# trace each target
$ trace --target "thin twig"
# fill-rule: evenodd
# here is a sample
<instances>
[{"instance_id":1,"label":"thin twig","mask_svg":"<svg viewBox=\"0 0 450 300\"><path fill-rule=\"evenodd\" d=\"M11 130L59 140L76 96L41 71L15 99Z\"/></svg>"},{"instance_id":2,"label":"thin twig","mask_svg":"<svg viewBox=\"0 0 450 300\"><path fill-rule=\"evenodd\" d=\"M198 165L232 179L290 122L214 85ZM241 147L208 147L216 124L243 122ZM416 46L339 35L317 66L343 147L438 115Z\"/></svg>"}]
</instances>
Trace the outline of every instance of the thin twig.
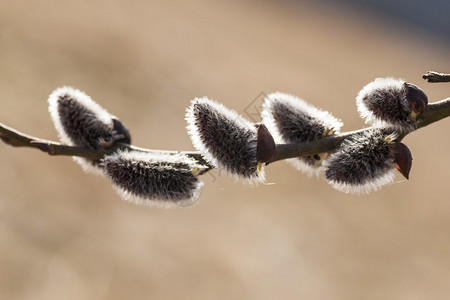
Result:
<instances>
[{"instance_id":1,"label":"thin twig","mask_svg":"<svg viewBox=\"0 0 450 300\"><path fill-rule=\"evenodd\" d=\"M422 78L426 80L431 83L450 82L450 74L438 73L439 72L429 71L427 73L422 75Z\"/></svg>"},{"instance_id":2,"label":"thin twig","mask_svg":"<svg viewBox=\"0 0 450 300\"><path fill-rule=\"evenodd\" d=\"M119 143L107 149L98 150L94 150L83 147L65 145L57 142L43 139L28 135L17 130L0 123L0 139L5 143L15 147L28 147L35 148L54 156L76 156L94 159L101 159L106 155L113 153L119 149L126 150L131 150L145 152L161 153L162 152L170 154L182 153L196 160L201 164L206 165L212 168L204 159L202 155L198 152L180 151L176 151L156 150L137 147L132 145Z\"/></svg>"},{"instance_id":3,"label":"thin twig","mask_svg":"<svg viewBox=\"0 0 450 300\"><path fill-rule=\"evenodd\" d=\"M1 123L0 124L0 138L6 143L15 147L29 147L39 149L51 155L55 155L78 156L93 159L99 159L120 149L148 152L182 153L196 160L200 163L209 167L204 172L214 168L207 163L199 152L191 151L174 151L154 150L142 148L126 144L118 144L111 148L100 150L93 150L82 147L64 145L60 143L31 136L20 132ZM342 142L351 136L372 128L368 127L357 131L347 132L329 136L314 142L295 144L277 144L275 154L268 163L272 163L277 161L295 157L312 155L318 153L331 152L337 150ZM426 112L418 118L418 129L450 116L450 97L440 101L428 104Z\"/></svg>"}]
</instances>

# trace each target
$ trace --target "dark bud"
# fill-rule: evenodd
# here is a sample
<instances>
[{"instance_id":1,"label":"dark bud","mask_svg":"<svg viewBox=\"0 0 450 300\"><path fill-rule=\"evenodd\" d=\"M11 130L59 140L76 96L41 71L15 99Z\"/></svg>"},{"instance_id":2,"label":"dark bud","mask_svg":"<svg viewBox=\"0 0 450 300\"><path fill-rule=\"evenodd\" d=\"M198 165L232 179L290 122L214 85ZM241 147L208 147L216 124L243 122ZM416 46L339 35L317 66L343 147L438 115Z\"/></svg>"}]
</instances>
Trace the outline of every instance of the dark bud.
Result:
<instances>
[{"instance_id":1,"label":"dark bud","mask_svg":"<svg viewBox=\"0 0 450 300\"><path fill-rule=\"evenodd\" d=\"M272 136L265 125L263 124L258 124L256 125L257 131L257 161L263 163L267 163L271 159L275 152L275 144L274 140Z\"/></svg>"},{"instance_id":2,"label":"dark bud","mask_svg":"<svg viewBox=\"0 0 450 300\"><path fill-rule=\"evenodd\" d=\"M397 170L407 179L409 179L409 175L412 165L412 155L410 150L405 144L401 143L395 143L391 145L394 152L395 161Z\"/></svg>"},{"instance_id":3,"label":"dark bud","mask_svg":"<svg viewBox=\"0 0 450 300\"><path fill-rule=\"evenodd\" d=\"M405 93L405 97L410 105L413 112L417 114L421 114L425 112L427 104L428 104L428 100L427 96L424 91L417 86L413 84L406 82L403 85L403 86Z\"/></svg>"},{"instance_id":4,"label":"dark bud","mask_svg":"<svg viewBox=\"0 0 450 300\"><path fill-rule=\"evenodd\" d=\"M121 121L114 117L112 120L113 122L113 130L116 143L117 142L125 143L127 144L131 144L131 137L130 133L128 129Z\"/></svg>"},{"instance_id":5,"label":"dark bud","mask_svg":"<svg viewBox=\"0 0 450 300\"><path fill-rule=\"evenodd\" d=\"M112 117L112 130L111 137L108 139L99 138L99 145L104 149L108 149L113 147L119 143L131 144L131 136L127 127L119 120L115 117Z\"/></svg>"}]
</instances>

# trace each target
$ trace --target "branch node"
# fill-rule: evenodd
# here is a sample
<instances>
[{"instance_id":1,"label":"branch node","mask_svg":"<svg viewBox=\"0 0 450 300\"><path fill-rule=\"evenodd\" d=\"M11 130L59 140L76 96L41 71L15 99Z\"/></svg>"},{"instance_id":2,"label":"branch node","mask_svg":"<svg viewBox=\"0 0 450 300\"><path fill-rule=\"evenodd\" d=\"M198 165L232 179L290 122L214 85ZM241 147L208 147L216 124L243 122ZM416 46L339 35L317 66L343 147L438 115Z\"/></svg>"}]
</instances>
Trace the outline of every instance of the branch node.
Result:
<instances>
[{"instance_id":1,"label":"branch node","mask_svg":"<svg viewBox=\"0 0 450 300\"><path fill-rule=\"evenodd\" d=\"M54 150L49 143L39 141L35 140L32 140L34 141L30 141L30 144L44 152L46 152L50 155L54 155Z\"/></svg>"},{"instance_id":2,"label":"branch node","mask_svg":"<svg viewBox=\"0 0 450 300\"><path fill-rule=\"evenodd\" d=\"M4 143L9 144L10 144L9 139L9 138L0 134L0 138Z\"/></svg>"}]
</instances>

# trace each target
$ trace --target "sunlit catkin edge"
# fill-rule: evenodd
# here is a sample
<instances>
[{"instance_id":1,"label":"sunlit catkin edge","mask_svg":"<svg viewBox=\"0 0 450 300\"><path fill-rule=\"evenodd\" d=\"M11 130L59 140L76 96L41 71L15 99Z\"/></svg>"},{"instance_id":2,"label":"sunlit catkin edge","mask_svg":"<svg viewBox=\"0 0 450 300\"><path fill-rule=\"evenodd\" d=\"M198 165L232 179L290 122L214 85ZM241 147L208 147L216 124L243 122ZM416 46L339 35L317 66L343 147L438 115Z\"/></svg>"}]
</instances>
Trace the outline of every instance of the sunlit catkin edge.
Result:
<instances>
[{"instance_id":1,"label":"sunlit catkin edge","mask_svg":"<svg viewBox=\"0 0 450 300\"><path fill-rule=\"evenodd\" d=\"M324 179L335 189L339 191L351 194L359 195L364 194L368 194L374 191L380 190L384 186L392 184L394 181L395 173L396 171L394 167L382 175L372 179L368 180L363 184L352 184L340 182L333 180Z\"/></svg>"},{"instance_id":2,"label":"sunlit catkin edge","mask_svg":"<svg viewBox=\"0 0 450 300\"><path fill-rule=\"evenodd\" d=\"M60 138L61 142L71 146L74 146L73 142L71 138L65 131L60 119L58 109L58 101L59 97L67 94L69 95L83 106L93 112L99 120L108 126L112 128L112 115L110 114L103 108L97 103L92 100L88 95L81 91L68 86L64 86L56 89L50 95L48 99L49 106L49 110L50 114Z\"/></svg>"},{"instance_id":3,"label":"sunlit catkin edge","mask_svg":"<svg viewBox=\"0 0 450 300\"><path fill-rule=\"evenodd\" d=\"M194 104L207 104L213 107L218 112L244 130L249 130L255 133L255 140L256 138L256 129L254 124L244 118L236 112L213 100L211 100L206 97L201 98L196 98L191 101L191 105L186 110L186 114L185 118L188 124L186 128L191 139L193 145L202 155L205 160L219 170L220 173L224 173L232 177L237 181L241 181L247 184L254 185L265 182L265 176L264 167L261 165L257 172L253 176L247 177L237 173L229 171L226 165L216 158L204 144L199 133L199 131L196 125L196 120L194 112ZM250 148L256 152L256 143Z\"/></svg>"},{"instance_id":4,"label":"sunlit catkin edge","mask_svg":"<svg viewBox=\"0 0 450 300\"><path fill-rule=\"evenodd\" d=\"M72 158L82 169L85 173L87 173L99 176L104 176L105 174L103 168L100 166L95 165L88 159L82 157L78 157L74 156Z\"/></svg>"},{"instance_id":5,"label":"sunlit catkin edge","mask_svg":"<svg viewBox=\"0 0 450 300\"><path fill-rule=\"evenodd\" d=\"M145 207L156 207L166 209L181 207L188 207L193 205L197 203L201 193L201 187L203 186L203 182L199 181L197 184L192 197L186 199L172 200L165 200L154 198L144 198L134 195L120 187L116 185L112 185L113 188L118 195L122 199L126 202L135 205Z\"/></svg>"}]
</instances>

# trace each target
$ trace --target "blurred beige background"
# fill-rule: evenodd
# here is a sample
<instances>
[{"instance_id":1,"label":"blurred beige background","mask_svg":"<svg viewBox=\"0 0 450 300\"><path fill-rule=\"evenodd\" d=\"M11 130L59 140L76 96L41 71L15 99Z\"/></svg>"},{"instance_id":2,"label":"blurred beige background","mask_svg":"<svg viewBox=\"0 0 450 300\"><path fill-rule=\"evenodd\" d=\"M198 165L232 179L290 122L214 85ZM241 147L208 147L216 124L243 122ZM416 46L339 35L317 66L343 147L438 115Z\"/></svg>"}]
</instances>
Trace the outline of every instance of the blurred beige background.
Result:
<instances>
[{"instance_id":1,"label":"blurred beige background","mask_svg":"<svg viewBox=\"0 0 450 300\"><path fill-rule=\"evenodd\" d=\"M449 139L450 120L443 120L408 136L404 141L412 150L414 161L409 182L397 176L398 183L368 196L353 196L335 191L322 179L308 178L284 162L275 163L266 169L269 184L251 188L215 172L202 178L205 183L199 203L187 209L164 210L138 207L122 202L104 178L87 175L68 157L51 157L33 149L16 149L0 143L0 299L448 299L450 291L450 200L448 194L450 172ZM297 95L341 118L346 132L365 126L356 111L354 99L360 88L378 76L401 77L422 87L432 102L449 96L449 85L425 83L420 75L427 70L450 71L450 43L421 31L345 6L304 2L191 0L187 1L22 1L0 0L0 122L41 138L58 139L47 111L46 97L58 86L70 85L83 90L112 113L118 115L132 131L134 145L151 148L193 150L185 129L184 110L195 96L209 96L244 114L254 108L251 103L262 92L284 91Z\"/></svg>"}]
</instances>

